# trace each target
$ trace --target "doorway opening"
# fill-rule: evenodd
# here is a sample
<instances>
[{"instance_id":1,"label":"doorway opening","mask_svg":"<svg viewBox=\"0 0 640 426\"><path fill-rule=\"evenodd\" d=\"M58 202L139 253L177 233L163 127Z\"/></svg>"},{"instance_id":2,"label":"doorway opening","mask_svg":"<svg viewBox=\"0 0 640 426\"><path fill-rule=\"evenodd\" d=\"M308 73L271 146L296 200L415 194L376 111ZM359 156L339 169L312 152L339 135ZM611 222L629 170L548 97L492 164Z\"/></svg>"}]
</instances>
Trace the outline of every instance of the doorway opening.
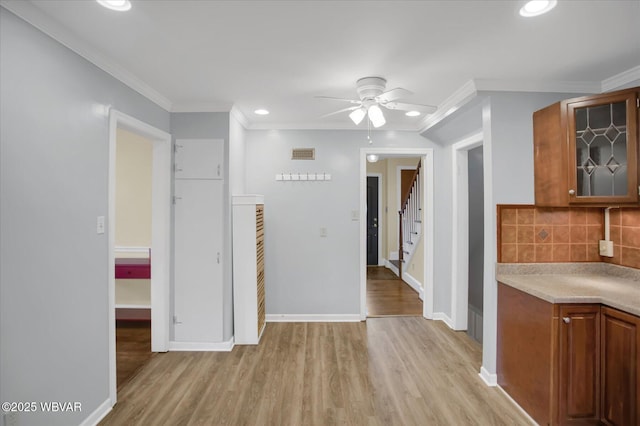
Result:
<instances>
[{"instance_id":1,"label":"doorway opening","mask_svg":"<svg viewBox=\"0 0 640 426\"><path fill-rule=\"evenodd\" d=\"M117 388L121 389L151 357L151 290L150 286L151 242L152 150L152 140L118 127L116 138L116 172L115 269L116 347Z\"/></svg>"},{"instance_id":2,"label":"doorway opening","mask_svg":"<svg viewBox=\"0 0 640 426\"><path fill-rule=\"evenodd\" d=\"M452 321L454 330L467 330L468 334L477 341L482 342L483 331L484 289L487 270L485 251L485 235L486 223L489 218L487 212L490 207L486 200L484 188L486 160L483 150L483 134L479 132L452 145L453 216L452 249L452 278L451 301Z\"/></svg>"},{"instance_id":3,"label":"doorway opening","mask_svg":"<svg viewBox=\"0 0 640 426\"><path fill-rule=\"evenodd\" d=\"M361 320L366 320L366 316L377 316L375 312L371 312L368 299L368 284L376 280L381 281L393 279L405 285L409 295L413 294L418 305L417 314L430 319L433 315L433 158L432 149L402 148L362 148L360 169L361 173L360 198L360 236L361 246L360 266L361 288ZM382 273L393 267L390 261L397 259L398 248L394 247L396 255L389 248L389 240L399 241L399 230L395 229L399 222L395 200L400 200L400 196L396 196L400 176L398 168L400 159L409 159L417 164L420 160L422 172L415 180L420 182L415 187L420 196L414 199L420 199L420 205L415 204L415 212L424 215L421 221L423 250L412 254L421 267L416 269L414 283L407 283L408 274L387 276ZM366 157L372 153L388 162L392 162L392 173L385 173L381 164L368 168ZM378 256L377 263L373 259L372 228L377 228ZM368 194L377 192L378 205L377 209ZM378 211L377 223L373 220L375 216L368 213L372 210ZM370 185L377 180L378 191ZM406 164L415 172L416 164ZM383 175L382 179L375 179L376 174ZM423 295L424 303L420 302L419 294ZM384 188L393 188L393 191L385 191ZM389 219L393 214L393 221Z\"/></svg>"},{"instance_id":4,"label":"doorway opening","mask_svg":"<svg viewBox=\"0 0 640 426\"><path fill-rule=\"evenodd\" d=\"M109 331L109 393L111 404L115 405L117 401L116 332L116 232L117 223L116 170L118 133L127 132L135 137L147 139L150 143L151 164L150 235L150 278L148 300L136 300L143 303L130 303L127 307L138 306L131 309L139 314L150 307L151 328L150 332L151 352L164 352L168 350L169 323L170 242L171 146L171 135L132 117L115 110L111 110L109 120L108 223L108 263L109 277L108 281ZM144 251L139 247L134 247L132 251ZM133 298L142 296L134 293Z\"/></svg>"}]
</instances>

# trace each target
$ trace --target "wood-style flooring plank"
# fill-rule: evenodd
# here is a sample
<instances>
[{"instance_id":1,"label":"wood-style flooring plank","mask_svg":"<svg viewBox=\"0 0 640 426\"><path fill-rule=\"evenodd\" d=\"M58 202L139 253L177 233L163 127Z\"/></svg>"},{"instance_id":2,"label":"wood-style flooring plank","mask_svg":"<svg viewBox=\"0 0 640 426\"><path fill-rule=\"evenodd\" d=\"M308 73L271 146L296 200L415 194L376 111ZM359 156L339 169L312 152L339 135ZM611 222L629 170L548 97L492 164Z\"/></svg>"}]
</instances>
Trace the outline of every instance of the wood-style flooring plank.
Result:
<instances>
[{"instance_id":1,"label":"wood-style flooring plank","mask_svg":"<svg viewBox=\"0 0 640 426\"><path fill-rule=\"evenodd\" d=\"M423 310L423 303L417 292L406 283L399 278L390 270L384 267L367 267L367 315L370 317L393 316L422 316Z\"/></svg>"},{"instance_id":2,"label":"wood-style flooring plank","mask_svg":"<svg viewBox=\"0 0 640 426\"><path fill-rule=\"evenodd\" d=\"M404 425L528 425L527 418L497 389L486 386L478 376L481 360L481 348L463 332L455 332L439 321L430 321L420 317L369 318L363 323L268 323L260 344L256 346L237 346L230 352L171 352L154 356L119 392L119 402L100 424L109 425Z\"/></svg>"}]
</instances>

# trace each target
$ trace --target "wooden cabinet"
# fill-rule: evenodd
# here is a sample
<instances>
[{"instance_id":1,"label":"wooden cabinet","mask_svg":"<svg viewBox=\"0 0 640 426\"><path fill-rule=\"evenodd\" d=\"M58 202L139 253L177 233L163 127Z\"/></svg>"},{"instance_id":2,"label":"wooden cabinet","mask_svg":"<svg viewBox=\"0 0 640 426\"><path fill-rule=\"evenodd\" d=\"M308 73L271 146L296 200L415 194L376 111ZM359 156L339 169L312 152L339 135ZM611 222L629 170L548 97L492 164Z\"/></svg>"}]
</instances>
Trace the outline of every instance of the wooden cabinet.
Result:
<instances>
[{"instance_id":1,"label":"wooden cabinet","mask_svg":"<svg viewBox=\"0 0 640 426\"><path fill-rule=\"evenodd\" d=\"M600 304L553 304L499 282L498 289L498 315L497 364L498 384L540 425L640 425L637 408L640 403L639 362L640 318Z\"/></svg>"},{"instance_id":2,"label":"wooden cabinet","mask_svg":"<svg viewBox=\"0 0 640 426\"><path fill-rule=\"evenodd\" d=\"M590 205L637 204L639 200L638 140L638 110L640 87L620 91L565 100L533 113L534 147L535 202L539 206L562 206L586 204Z\"/></svg>"},{"instance_id":3,"label":"wooden cabinet","mask_svg":"<svg viewBox=\"0 0 640 426\"><path fill-rule=\"evenodd\" d=\"M233 280L234 302L234 340L236 344L257 344L264 330L266 313L265 308L264 240L264 197L260 195L235 195L233 199Z\"/></svg>"},{"instance_id":4,"label":"wooden cabinet","mask_svg":"<svg viewBox=\"0 0 640 426\"><path fill-rule=\"evenodd\" d=\"M602 422L607 425L640 425L638 410L640 403L640 391L639 372L640 354L638 354L638 345L640 341L640 318L608 307L602 307L602 368L601 391Z\"/></svg>"},{"instance_id":5,"label":"wooden cabinet","mask_svg":"<svg viewBox=\"0 0 640 426\"><path fill-rule=\"evenodd\" d=\"M600 412L600 305L581 304L577 305L559 305L559 355L558 360L559 424L599 424Z\"/></svg>"}]
</instances>

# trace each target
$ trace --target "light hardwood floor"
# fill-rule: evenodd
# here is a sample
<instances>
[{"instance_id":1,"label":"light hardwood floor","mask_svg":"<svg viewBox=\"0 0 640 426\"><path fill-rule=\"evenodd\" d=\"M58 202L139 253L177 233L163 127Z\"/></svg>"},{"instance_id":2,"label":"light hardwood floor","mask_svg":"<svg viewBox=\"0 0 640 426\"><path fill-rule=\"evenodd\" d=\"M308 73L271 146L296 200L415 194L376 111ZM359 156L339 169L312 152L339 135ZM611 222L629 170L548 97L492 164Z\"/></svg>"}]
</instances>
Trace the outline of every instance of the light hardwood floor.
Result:
<instances>
[{"instance_id":1,"label":"light hardwood floor","mask_svg":"<svg viewBox=\"0 0 640 426\"><path fill-rule=\"evenodd\" d=\"M237 346L230 352L171 352L154 356L118 393L119 401L101 425L466 425L527 425L527 420L497 388L487 387L478 376L481 354L480 347L462 332L453 332L442 323L417 317L371 318L362 323L269 323L259 346Z\"/></svg>"}]
</instances>

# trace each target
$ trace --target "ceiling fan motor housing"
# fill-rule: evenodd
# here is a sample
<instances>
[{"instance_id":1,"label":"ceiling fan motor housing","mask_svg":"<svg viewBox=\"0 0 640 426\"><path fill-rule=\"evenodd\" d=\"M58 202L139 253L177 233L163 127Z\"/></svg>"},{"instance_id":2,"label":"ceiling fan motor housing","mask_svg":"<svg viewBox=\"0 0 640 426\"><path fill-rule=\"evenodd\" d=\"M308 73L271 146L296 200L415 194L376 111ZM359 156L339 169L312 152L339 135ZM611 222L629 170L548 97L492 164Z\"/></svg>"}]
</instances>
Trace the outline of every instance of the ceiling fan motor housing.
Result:
<instances>
[{"instance_id":1,"label":"ceiling fan motor housing","mask_svg":"<svg viewBox=\"0 0 640 426\"><path fill-rule=\"evenodd\" d=\"M380 95L384 92L386 85L386 79L379 77L365 77L357 80L357 92L361 100L372 99Z\"/></svg>"}]
</instances>

